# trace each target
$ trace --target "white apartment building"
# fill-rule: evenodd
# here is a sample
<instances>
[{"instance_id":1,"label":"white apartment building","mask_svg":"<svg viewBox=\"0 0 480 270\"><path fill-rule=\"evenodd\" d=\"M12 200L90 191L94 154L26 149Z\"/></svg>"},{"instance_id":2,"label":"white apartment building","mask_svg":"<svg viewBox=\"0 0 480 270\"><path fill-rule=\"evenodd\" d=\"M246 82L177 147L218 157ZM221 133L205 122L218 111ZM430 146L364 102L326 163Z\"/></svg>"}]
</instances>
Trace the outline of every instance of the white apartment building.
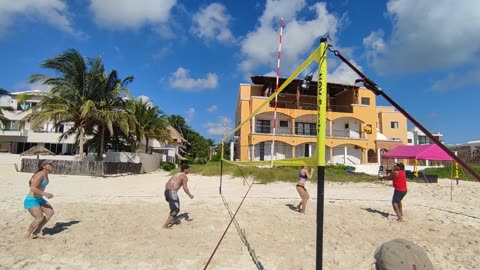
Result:
<instances>
[{"instance_id":1,"label":"white apartment building","mask_svg":"<svg viewBox=\"0 0 480 270\"><path fill-rule=\"evenodd\" d=\"M11 97L3 97L3 106L13 107L14 111L3 111L4 116L9 120L6 126L0 129L0 152L16 154L20 154L29 149L35 145L42 145L58 155L74 155L76 151L74 141L76 136L71 136L67 139L59 141L60 136L71 126L67 124L55 128L52 122L46 123L34 130L29 122L21 126L20 121L31 112L31 108L37 104L45 93L39 90L30 90L32 91L17 92L11 93ZM188 143L180 134L177 130L170 126L169 131L170 135L175 142L173 145L167 145L155 139L150 139L148 144L148 153L156 152L162 154L162 161L174 163L179 163L179 160L184 160L180 152L185 143ZM146 140L142 139L137 152L144 152L146 148ZM19 97L23 95L29 95L28 99L19 103Z\"/></svg>"},{"instance_id":2,"label":"white apartment building","mask_svg":"<svg viewBox=\"0 0 480 270\"><path fill-rule=\"evenodd\" d=\"M3 111L4 116L9 120L6 126L0 130L0 151L16 154L20 154L35 145L43 145L48 149L57 154L72 154L74 151L74 135L66 139L59 141L61 134L70 127L66 124L55 128L53 123L46 123L34 130L28 121L22 126L19 121L31 112L31 108L37 104L44 92L37 90L18 92L11 93L11 97L3 98L9 105L3 105L12 107L15 111ZM26 100L20 103L18 98L22 95L27 95L31 96Z\"/></svg>"},{"instance_id":3,"label":"white apartment building","mask_svg":"<svg viewBox=\"0 0 480 270\"><path fill-rule=\"evenodd\" d=\"M428 136L418 128L417 127L413 127L410 131L407 132L407 135L408 145L416 145L431 144L433 143ZM437 138L440 142L443 142L442 136L444 135L439 132L435 132L437 133L432 133L433 136Z\"/></svg>"}]
</instances>

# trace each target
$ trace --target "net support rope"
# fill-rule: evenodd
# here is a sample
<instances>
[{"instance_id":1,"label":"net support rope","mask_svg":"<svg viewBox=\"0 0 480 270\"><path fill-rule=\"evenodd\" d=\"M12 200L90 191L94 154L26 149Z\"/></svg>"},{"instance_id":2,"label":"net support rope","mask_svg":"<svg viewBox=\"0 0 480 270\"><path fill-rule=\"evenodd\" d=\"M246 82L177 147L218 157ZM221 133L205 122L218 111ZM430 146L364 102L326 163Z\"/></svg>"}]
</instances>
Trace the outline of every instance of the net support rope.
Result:
<instances>
[{"instance_id":1,"label":"net support rope","mask_svg":"<svg viewBox=\"0 0 480 270\"><path fill-rule=\"evenodd\" d=\"M221 237L212 253L203 269L206 270L208 266L213 258L217 250L224 238L235 218L240 209L248 194L253 186L255 182L255 178L250 185L247 191L243 197L233 216L232 215L230 221L228 224ZM239 165L238 167L244 178L245 180L245 177L240 169Z\"/></svg>"}]
</instances>

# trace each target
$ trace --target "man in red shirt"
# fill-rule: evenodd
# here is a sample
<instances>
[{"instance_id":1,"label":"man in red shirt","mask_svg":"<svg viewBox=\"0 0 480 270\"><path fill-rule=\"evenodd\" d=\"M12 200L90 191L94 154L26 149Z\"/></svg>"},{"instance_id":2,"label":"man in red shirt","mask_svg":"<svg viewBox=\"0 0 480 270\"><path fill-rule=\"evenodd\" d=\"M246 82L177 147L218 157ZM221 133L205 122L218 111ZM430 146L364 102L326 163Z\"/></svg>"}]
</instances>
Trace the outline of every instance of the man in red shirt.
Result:
<instances>
[{"instance_id":1,"label":"man in red shirt","mask_svg":"<svg viewBox=\"0 0 480 270\"><path fill-rule=\"evenodd\" d=\"M403 219L402 200L407 192L407 186L406 177L404 169L404 163L395 163L394 171L392 171L388 176L378 177L382 180L384 179L388 180L392 180L393 185L394 189L394 192L392 200L392 205L395 212L397 216L397 220L402 223Z\"/></svg>"}]
</instances>

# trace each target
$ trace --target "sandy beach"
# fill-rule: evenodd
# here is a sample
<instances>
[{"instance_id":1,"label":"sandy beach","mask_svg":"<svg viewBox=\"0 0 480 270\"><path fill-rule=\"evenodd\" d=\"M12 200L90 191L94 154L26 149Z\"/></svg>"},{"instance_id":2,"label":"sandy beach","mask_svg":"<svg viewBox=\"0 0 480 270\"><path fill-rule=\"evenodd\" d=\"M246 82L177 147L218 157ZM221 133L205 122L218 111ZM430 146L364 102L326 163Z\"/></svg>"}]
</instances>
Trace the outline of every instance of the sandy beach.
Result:
<instances>
[{"instance_id":1,"label":"sandy beach","mask_svg":"<svg viewBox=\"0 0 480 270\"><path fill-rule=\"evenodd\" d=\"M249 187L242 178L223 177L223 196L219 195L219 177L208 177L191 174L189 186L195 197L192 201L181 191L181 223L168 230L160 229L170 211L163 195L164 183L170 178L166 172L103 178L52 174L47 191L56 195L50 201L56 212L44 230L46 239L22 239L27 227L33 219L23 207L23 200L28 191L28 181L32 174L18 173L3 164L0 168L0 209L2 213L0 224L0 269L203 269L218 243L230 220L230 214L234 213ZM409 183L409 191L404 200L405 223L398 223L391 207L392 186L386 183L325 183L324 247L323 269L373 269L375 249L381 244L396 238L404 238L424 247L436 269L478 269L480 262L480 183L462 181L451 190L451 180L441 179L438 184ZM255 184L246 199L208 266L208 269L315 269L316 240L316 186L308 182L307 187L311 196L305 215L291 210L300 200L293 183Z\"/></svg>"}]
</instances>

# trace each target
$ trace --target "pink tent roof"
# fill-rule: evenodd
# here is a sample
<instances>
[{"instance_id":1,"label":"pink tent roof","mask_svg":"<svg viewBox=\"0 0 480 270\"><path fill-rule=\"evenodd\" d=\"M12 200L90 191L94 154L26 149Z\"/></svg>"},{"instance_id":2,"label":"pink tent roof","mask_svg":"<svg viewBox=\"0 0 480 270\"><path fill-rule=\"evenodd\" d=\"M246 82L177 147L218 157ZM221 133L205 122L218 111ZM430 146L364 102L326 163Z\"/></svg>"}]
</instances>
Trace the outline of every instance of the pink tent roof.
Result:
<instances>
[{"instance_id":1,"label":"pink tent roof","mask_svg":"<svg viewBox=\"0 0 480 270\"><path fill-rule=\"evenodd\" d=\"M381 157L385 158L415 159L422 160L453 160L445 151L435 144L429 144L427 145L418 145L408 146L404 145L398 146L388 152Z\"/></svg>"}]
</instances>

